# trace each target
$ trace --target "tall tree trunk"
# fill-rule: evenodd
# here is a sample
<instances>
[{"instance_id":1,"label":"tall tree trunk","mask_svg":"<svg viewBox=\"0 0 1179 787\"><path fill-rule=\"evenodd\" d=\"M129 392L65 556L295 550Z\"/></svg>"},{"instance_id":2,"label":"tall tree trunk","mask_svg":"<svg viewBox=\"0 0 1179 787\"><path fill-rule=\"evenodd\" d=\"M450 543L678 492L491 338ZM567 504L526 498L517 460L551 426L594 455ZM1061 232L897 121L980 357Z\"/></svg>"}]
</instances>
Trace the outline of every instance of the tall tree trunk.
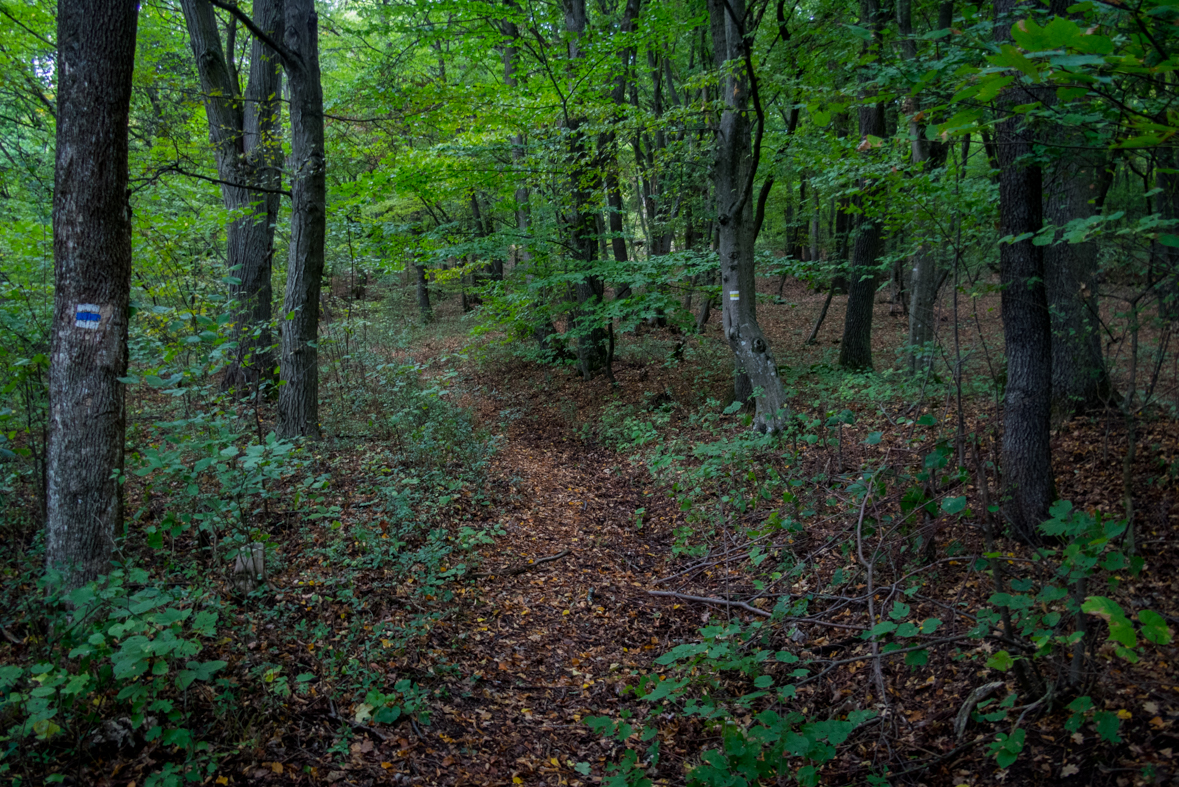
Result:
<instances>
[{"instance_id":1,"label":"tall tree trunk","mask_svg":"<svg viewBox=\"0 0 1179 787\"><path fill-rule=\"evenodd\" d=\"M226 210L235 217L227 227L227 254L230 277L229 293L236 306L232 328L235 346L223 383L226 389L249 389L261 379L273 376L274 363L270 333L274 228L279 207L280 171L282 155L279 127L281 80L278 55L257 37L252 42L250 72L244 99L240 94L233 62L234 52L223 52L212 4L207 0L182 0L181 4L203 92L205 108ZM263 32L274 37L282 26L282 0L259 0L254 3L254 21ZM236 19L229 29L236 30Z\"/></svg>"},{"instance_id":2,"label":"tall tree trunk","mask_svg":"<svg viewBox=\"0 0 1179 787\"><path fill-rule=\"evenodd\" d=\"M911 272L909 284L910 295L908 321L909 372L915 374L928 368L933 357L925 348L935 339L935 308L939 279L935 257L923 243L918 247L910 258ZM908 126L913 170L920 171L929 161L929 143L925 138L924 129L917 119L920 108L918 99L908 99L904 108L909 117ZM896 10L903 54L913 68L917 68L917 46L912 27L912 0L897 0ZM951 3L942 3L943 19L952 13Z\"/></svg>"},{"instance_id":3,"label":"tall tree trunk","mask_svg":"<svg viewBox=\"0 0 1179 787\"><path fill-rule=\"evenodd\" d=\"M415 285L420 317L423 323L430 323L433 319L433 315L428 286L428 282L425 265L423 264L413 264Z\"/></svg>"},{"instance_id":4,"label":"tall tree trunk","mask_svg":"<svg viewBox=\"0 0 1179 787\"><path fill-rule=\"evenodd\" d=\"M1093 241L1073 245L1058 237L1056 242L1043 248L1046 287L1051 323L1052 412L1055 421L1064 421L1079 413L1100 409L1109 404L1113 391L1103 355L1098 330L1099 315L1096 289L1097 249ZM1096 184L1101 166L1094 162L1078 160L1074 151L1068 151L1054 163L1044 196L1044 220L1060 228L1072 220L1092 216L1094 209L1090 202L1091 187Z\"/></svg>"},{"instance_id":5,"label":"tall tree trunk","mask_svg":"<svg viewBox=\"0 0 1179 787\"><path fill-rule=\"evenodd\" d=\"M625 211L618 170L617 133L611 128L598 136L599 155L605 174L605 185L607 205L607 221L612 253L616 263L628 263L628 253L624 230L623 216ZM609 86L611 101L615 108L613 123L618 124L622 119L622 108L626 99L626 91L630 76L634 54L634 46L625 46L620 50L618 69ZM640 0L627 0L619 27L620 34L627 35L633 33L640 6ZM630 286L627 282L615 290L615 299L624 299L630 296Z\"/></svg>"},{"instance_id":6,"label":"tall tree trunk","mask_svg":"<svg viewBox=\"0 0 1179 787\"><path fill-rule=\"evenodd\" d=\"M574 261L579 278L574 288L578 306L571 322L577 333L577 351L579 366L584 379L590 379L595 372L604 369L609 373L608 331L592 313L601 302L604 294L604 283L592 270L597 254L596 212L590 206L599 179L593 170L583 126L586 122L577 108L571 108L566 119L569 135L571 205L567 220ZM564 0L566 31L569 35L568 54L572 78L584 57L581 46L586 27L586 0Z\"/></svg>"},{"instance_id":7,"label":"tall tree trunk","mask_svg":"<svg viewBox=\"0 0 1179 787\"><path fill-rule=\"evenodd\" d=\"M1179 319L1179 248L1155 241L1152 245L1152 261L1159 269L1151 271L1153 281L1159 281L1159 317L1172 321ZM1179 156L1174 149L1160 146L1155 152L1156 186L1161 190L1157 199L1157 211L1163 219L1174 220L1179 219Z\"/></svg>"},{"instance_id":8,"label":"tall tree trunk","mask_svg":"<svg viewBox=\"0 0 1179 787\"><path fill-rule=\"evenodd\" d=\"M313 0L285 0L285 43L291 55L287 67L290 90L292 193L291 235L283 318L280 322L281 351L278 414L278 432L282 437L319 436L318 409L318 349L319 299L325 259L326 211L326 164L324 146L323 100L318 51L318 19Z\"/></svg>"},{"instance_id":9,"label":"tall tree trunk","mask_svg":"<svg viewBox=\"0 0 1179 787\"><path fill-rule=\"evenodd\" d=\"M46 568L59 573L66 590L80 586L107 571L116 530L122 525L122 494L117 477L123 469L125 430L125 387L119 380L126 375L132 251L130 206L128 200L128 123L137 26L137 3L132 0L61 0L57 9L58 83L53 235L55 268L55 294L49 380L50 409L47 465Z\"/></svg>"},{"instance_id":10,"label":"tall tree trunk","mask_svg":"<svg viewBox=\"0 0 1179 787\"><path fill-rule=\"evenodd\" d=\"M871 195L872 183L865 177L860 180L860 188L856 200L861 210L858 215L857 230L851 254L847 306L839 362L844 369L872 369L871 337L875 297L878 283L877 265L883 232L882 222L864 213L865 198ZM873 148L868 136L880 138L885 137L884 104L877 102L859 107L858 124L861 141L860 150L871 157ZM877 0L861 0L861 23L873 30L873 41L865 43L865 53L872 44L880 45L881 16ZM862 89L861 100L865 100L870 96Z\"/></svg>"},{"instance_id":11,"label":"tall tree trunk","mask_svg":"<svg viewBox=\"0 0 1179 787\"><path fill-rule=\"evenodd\" d=\"M723 330L733 352L736 365L747 376L752 388L759 389L753 426L759 431L776 431L781 428L786 403L782 384L769 346L756 320L756 293L754 263L754 247L772 180L766 180L756 201L752 193L759 151L751 143L749 108L755 75L747 71L750 32L743 29L746 17L744 0L707 0L716 69L727 72L723 109L717 134L716 157L713 174L717 201ZM756 106L759 124L758 137L760 141L762 119L760 107ZM735 394L743 393L736 385Z\"/></svg>"},{"instance_id":12,"label":"tall tree trunk","mask_svg":"<svg viewBox=\"0 0 1179 787\"><path fill-rule=\"evenodd\" d=\"M1002 463L1004 483L1002 510L1016 535L1029 543L1039 542L1037 527L1046 519L1053 495L1052 465L1049 444L1052 372L1051 329L1044 279L1044 249L1028 240L1000 245L1001 305L1007 361L1007 378L1003 416ZM1026 92L1008 87L995 102L1002 117L996 125L996 154L999 165L1000 236L1016 236L1038 232L1042 226L1042 178L1040 166L1029 162L1033 154L1034 135L1021 116L1012 113L1015 106L1026 101ZM996 0L996 41L1009 41L1017 0Z\"/></svg>"},{"instance_id":13,"label":"tall tree trunk","mask_svg":"<svg viewBox=\"0 0 1179 787\"><path fill-rule=\"evenodd\" d=\"M531 222L530 205L530 191L526 183L522 181L515 187L515 219L519 238L515 263L525 268L527 282L531 283L533 272L533 258L528 243ZM501 26L505 39L501 54L504 70L504 84L511 89L519 83L516 75L518 52L519 28L513 20L507 18ZM541 304L542 316L537 321L533 330L534 337L543 355L552 358L565 356L565 350L557 338L557 333L546 308ZM525 137L523 133L510 136L512 162L517 170L517 177L522 178L522 169L525 156ZM515 0L504 0L505 6L514 12L520 9Z\"/></svg>"}]
</instances>

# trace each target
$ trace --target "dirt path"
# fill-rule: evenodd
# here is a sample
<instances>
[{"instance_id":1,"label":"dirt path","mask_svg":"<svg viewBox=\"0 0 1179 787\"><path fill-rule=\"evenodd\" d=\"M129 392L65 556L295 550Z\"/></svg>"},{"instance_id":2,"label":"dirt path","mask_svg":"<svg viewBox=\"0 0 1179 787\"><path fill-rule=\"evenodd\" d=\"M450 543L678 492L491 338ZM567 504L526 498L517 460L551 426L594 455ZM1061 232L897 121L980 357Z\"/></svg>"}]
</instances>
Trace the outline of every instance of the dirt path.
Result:
<instances>
[{"instance_id":1,"label":"dirt path","mask_svg":"<svg viewBox=\"0 0 1179 787\"><path fill-rule=\"evenodd\" d=\"M501 526L507 533L487 549L482 578L462 592L441 646L457 669L443 679L451 696L435 713L419 740L409 739L396 766L417 783L458 784L577 784L590 782L571 766L588 761L597 777L613 751L582 724L585 715L615 714L635 699L622 691L678 638L692 633L694 620L668 614L671 606L646 595L656 570L668 556L673 509L666 497L649 493L636 478L619 477L611 451L587 447L551 430L516 422L495 462L495 472L507 478L515 492L516 506L501 513ZM683 772L678 758L667 749L660 768L666 776ZM646 507L645 527L636 530L634 511ZM563 553L563 557L538 564L529 562Z\"/></svg>"}]
</instances>

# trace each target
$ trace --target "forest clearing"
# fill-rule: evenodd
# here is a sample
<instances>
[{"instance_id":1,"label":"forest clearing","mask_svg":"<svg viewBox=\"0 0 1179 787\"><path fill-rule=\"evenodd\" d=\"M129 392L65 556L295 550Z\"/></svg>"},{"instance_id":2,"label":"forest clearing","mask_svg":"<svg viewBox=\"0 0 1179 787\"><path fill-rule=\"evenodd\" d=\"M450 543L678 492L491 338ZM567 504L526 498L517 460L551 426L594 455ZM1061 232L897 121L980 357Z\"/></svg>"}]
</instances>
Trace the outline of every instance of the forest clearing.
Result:
<instances>
[{"instance_id":1,"label":"forest clearing","mask_svg":"<svg viewBox=\"0 0 1179 787\"><path fill-rule=\"evenodd\" d=\"M607 785L1179 785L1179 346L1179 81L1179 7L1168 3L862 0L855 4L766 0L361 1L269 0L25 0L0 4L0 780L16 785Z\"/></svg>"}]
</instances>

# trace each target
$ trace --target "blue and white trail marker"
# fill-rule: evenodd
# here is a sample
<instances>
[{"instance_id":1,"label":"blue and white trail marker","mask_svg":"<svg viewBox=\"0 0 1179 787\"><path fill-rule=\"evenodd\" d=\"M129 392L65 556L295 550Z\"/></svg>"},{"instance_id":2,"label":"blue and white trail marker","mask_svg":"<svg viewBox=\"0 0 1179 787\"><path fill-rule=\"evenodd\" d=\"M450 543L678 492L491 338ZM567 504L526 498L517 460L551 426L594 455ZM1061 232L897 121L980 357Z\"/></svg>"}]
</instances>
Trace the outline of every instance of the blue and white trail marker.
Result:
<instances>
[{"instance_id":1,"label":"blue and white trail marker","mask_svg":"<svg viewBox=\"0 0 1179 787\"><path fill-rule=\"evenodd\" d=\"M99 306L91 304L77 304L75 311L75 323L76 327L88 330L97 330L101 322L101 314Z\"/></svg>"}]
</instances>

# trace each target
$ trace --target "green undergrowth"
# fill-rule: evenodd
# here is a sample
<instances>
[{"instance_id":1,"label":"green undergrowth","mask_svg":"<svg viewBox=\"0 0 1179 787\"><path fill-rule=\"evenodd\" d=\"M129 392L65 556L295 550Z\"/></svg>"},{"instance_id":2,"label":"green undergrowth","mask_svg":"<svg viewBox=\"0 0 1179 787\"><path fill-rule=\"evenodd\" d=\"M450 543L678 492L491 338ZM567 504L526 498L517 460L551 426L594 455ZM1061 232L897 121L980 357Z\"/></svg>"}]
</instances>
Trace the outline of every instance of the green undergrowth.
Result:
<instances>
[{"instance_id":1,"label":"green undergrowth","mask_svg":"<svg viewBox=\"0 0 1179 787\"><path fill-rule=\"evenodd\" d=\"M426 679L385 668L424 640L448 609L455 584L466 574L478 548L494 536L482 524L490 499L485 474L496 443L474 425L470 414L451 403L444 381L425 382L413 366L372 363L352 386L352 398L366 405L352 414L352 428L370 433L357 450L323 441L284 440L260 429L261 417L246 404L229 400L202 410L191 403L219 400L210 390L194 391L184 374L139 375L139 396L151 396L158 418L134 427L126 470L127 526L117 539L113 572L68 593L40 574L41 540L10 562L0 623L21 644L0 644L0 774L13 784L28 785L82 778L87 762L150 752L144 785L208 783L228 759L266 741L312 697L328 699L340 712L329 755L345 760L359 724L428 723L438 688Z\"/></svg>"},{"instance_id":2,"label":"green undergrowth","mask_svg":"<svg viewBox=\"0 0 1179 787\"><path fill-rule=\"evenodd\" d=\"M1000 539L997 505L978 496L977 474L995 469L988 463L959 465L953 425L912 405L892 423L892 435L862 427L850 405L867 391L863 376L843 376L840 383L851 392L810 413L795 412L778 435L754 434L739 403L724 408L715 400L693 410L669 401L610 405L588 436L642 461L684 514L671 548L689 567L719 549L740 572L727 575L742 589L735 597L757 603L765 617L739 613L715 619L656 661L664 670L632 687L642 704L624 717L587 719L592 730L625 746L603 783L617 786L651 784L648 772L659 765L661 732L675 716L700 726L715 743L687 765L689 785L753 785L770 781L815 785L861 728L887 722L889 686L959 673L985 675L995 686L961 713L996 769L1010 769L1024 756L1029 720L1047 714L1068 733L1095 733L1102 745L1116 747L1124 740L1123 720L1130 718L1102 678L1109 657L1129 667L1158 659L1173 635L1161 614L1128 604L1124 586L1140 575L1143 559L1122 549L1126 523L1058 501L1041 529L1044 545L1029 549ZM832 657L797 644L816 636L803 630L841 611L839 636L851 633ZM865 670L878 658L880 678L858 682L859 690L827 703L828 684L854 664ZM953 605L933 603L929 595L939 584L963 582L973 572L981 589ZM861 763L853 776L861 782L885 784L897 772ZM890 591L849 614L846 599L867 600L873 583ZM917 395L911 383L899 383L886 393Z\"/></svg>"}]
</instances>

